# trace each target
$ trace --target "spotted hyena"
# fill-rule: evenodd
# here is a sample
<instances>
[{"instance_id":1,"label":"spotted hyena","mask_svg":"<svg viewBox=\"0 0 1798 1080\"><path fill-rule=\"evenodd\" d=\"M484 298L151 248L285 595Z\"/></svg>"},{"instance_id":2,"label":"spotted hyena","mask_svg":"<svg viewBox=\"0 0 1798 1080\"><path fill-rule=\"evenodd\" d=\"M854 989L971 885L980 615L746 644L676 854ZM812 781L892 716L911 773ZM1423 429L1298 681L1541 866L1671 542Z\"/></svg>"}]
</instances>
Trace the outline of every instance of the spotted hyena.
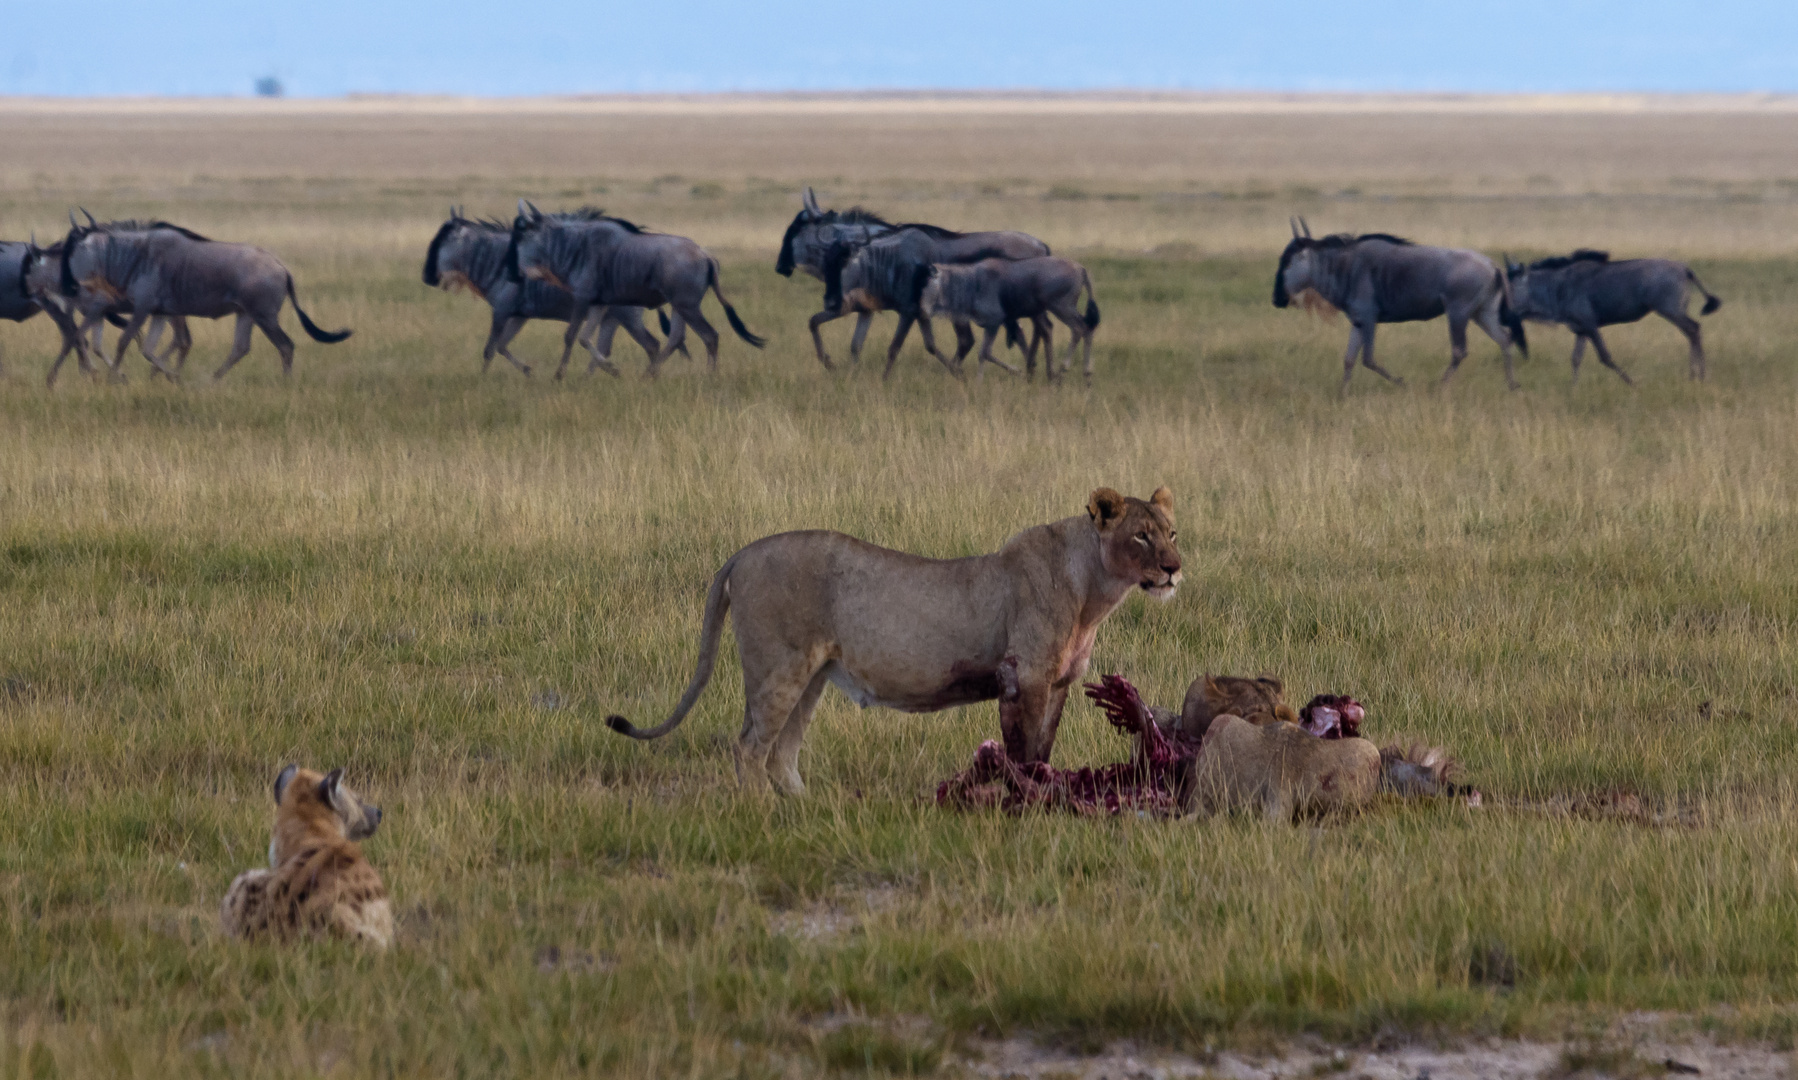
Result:
<instances>
[{"instance_id":1,"label":"spotted hyena","mask_svg":"<svg viewBox=\"0 0 1798 1080\"><path fill-rule=\"evenodd\" d=\"M276 820L269 851L271 869L246 870L233 881L221 905L221 921L227 935L249 939L284 939L325 934L368 942L385 949L392 941L393 923L388 896L379 874L365 859L356 841L372 835L381 819L381 809L364 802L341 782L341 768L324 775L288 764L275 779Z\"/></svg>"}]
</instances>

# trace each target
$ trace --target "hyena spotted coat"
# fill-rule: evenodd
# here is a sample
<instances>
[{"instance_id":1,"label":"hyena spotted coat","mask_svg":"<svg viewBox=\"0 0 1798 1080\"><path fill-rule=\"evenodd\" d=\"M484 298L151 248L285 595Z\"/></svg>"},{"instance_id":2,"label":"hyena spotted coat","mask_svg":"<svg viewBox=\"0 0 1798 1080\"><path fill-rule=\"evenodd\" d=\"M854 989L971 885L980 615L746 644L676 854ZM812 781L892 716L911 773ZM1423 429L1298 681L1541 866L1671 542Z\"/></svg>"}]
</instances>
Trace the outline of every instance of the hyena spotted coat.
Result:
<instances>
[{"instance_id":1,"label":"hyena spotted coat","mask_svg":"<svg viewBox=\"0 0 1798 1080\"><path fill-rule=\"evenodd\" d=\"M380 876L366 860L356 842L373 834L381 818L381 809L364 802L341 783L341 768L324 775L288 764L277 777L274 790L277 807L275 827L270 846L270 868L245 871L233 881L221 906L221 922L228 937L286 940L300 937L329 935L366 942L384 949L392 942L393 922L388 896Z\"/></svg>"}]
</instances>

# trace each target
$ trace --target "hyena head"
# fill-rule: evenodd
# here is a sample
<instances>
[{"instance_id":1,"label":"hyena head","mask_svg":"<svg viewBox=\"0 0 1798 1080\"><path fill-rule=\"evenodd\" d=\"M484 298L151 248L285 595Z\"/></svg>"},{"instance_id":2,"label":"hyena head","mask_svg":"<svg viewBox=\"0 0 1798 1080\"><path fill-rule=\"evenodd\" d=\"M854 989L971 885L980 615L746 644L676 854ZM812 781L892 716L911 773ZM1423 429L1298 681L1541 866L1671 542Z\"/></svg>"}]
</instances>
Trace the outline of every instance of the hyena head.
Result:
<instances>
[{"instance_id":1,"label":"hyena head","mask_svg":"<svg viewBox=\"0 0 1798 1080\"><path fill-rule=\"evenodd\" d=\"M277 807L276 824L270 847L270 866L277 865L309 843L334 839L361 840L373 834L382 818L381 808L365 802L341 781L342 768L324 775L289 764L276 777L274 792Z\"/></svg>"}]
</instances>

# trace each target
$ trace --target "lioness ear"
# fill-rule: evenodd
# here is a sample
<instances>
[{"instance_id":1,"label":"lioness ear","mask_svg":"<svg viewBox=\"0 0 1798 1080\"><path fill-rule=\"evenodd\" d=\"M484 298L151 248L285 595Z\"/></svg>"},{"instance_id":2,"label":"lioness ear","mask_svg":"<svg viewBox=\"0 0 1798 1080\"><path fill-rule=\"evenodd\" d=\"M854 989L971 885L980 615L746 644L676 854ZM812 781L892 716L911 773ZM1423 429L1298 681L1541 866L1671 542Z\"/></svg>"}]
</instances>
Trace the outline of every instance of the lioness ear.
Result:
<instances>
[{"instance_id":1,"label":"lioness ear","mask_svg":"<svg viewBox=\"0 0 1798 1080\"><path fill-rule=\"evenodd\" d=\"M274 786L274 795L277 805L281 804L282 797L287 786L297 771L297 765L289 764L281 770L276 779Z\"/></svg>"},{"instance_id":2,"label":"lioness ear","mask_svg":"<svg viewBox=\"0 0 1798 1080\"><path fill-rule=\"evenodd\" d=\"M1173 519L1173 497L1170 489L1165 486L1159 486L1150 497L1150 503L1160 509L1168 518L1171 523Z\"/></svg>"},{"instance_id":3,"label":"lioness ear","mask_svg":"<svg viewBox=\"0 0 1798 1080\"><path fill-rule=\"evenodd\" d=\"M1119 519L1125 507L1125 499L1119 492L1107 487L1103 487L1092 491L1087 508L1091 520L1102 530L1107 529Z\"/></svg>"}]
</instances>

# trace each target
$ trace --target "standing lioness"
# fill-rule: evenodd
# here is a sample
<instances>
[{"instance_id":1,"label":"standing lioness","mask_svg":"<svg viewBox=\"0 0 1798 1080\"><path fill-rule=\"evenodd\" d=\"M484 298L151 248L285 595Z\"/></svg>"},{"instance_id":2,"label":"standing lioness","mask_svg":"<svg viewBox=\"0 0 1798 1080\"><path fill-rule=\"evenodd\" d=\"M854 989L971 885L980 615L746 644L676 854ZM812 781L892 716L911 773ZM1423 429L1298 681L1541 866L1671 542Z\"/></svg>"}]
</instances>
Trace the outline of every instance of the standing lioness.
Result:
<instances>
[{"instance_id":1,"label":"standing lioness","mask_svg":"<svg viewBox=\"0 0 1798 1080\"><path fill-rule=\"evenodd\" d=\"M769 536L740 550L716 573L707 598L696 672L671 717L655 728L640 731L619 715L607 718L612 729L640 740L661 737L682 722L711 678L726 609L730 612L746 680L746 717L736 752L739 780L749 784L768 774L782 790L796 795L805 789L796 765L799 747L826 682L833 682L857 703L922 713L998 698L1006 752L1019 763L1048 760L1069 687L1085 673L1099 623L1135 588L1165 600L1182 578L1169 490L1162 486L1146 502L1103 487L1092 492L1086 514L1020 531L993 554L941 561L893 551L832 531L800 531Z\"/></svg>"}]
</instances>

